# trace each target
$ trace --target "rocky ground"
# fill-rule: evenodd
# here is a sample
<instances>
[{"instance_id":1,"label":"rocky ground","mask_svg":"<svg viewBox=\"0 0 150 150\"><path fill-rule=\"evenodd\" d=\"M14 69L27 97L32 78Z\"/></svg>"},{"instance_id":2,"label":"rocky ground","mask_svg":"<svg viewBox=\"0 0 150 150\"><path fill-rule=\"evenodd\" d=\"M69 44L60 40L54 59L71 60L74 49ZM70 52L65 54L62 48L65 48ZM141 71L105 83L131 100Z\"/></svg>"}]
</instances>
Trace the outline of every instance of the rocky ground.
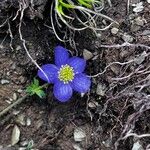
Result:
<instances>
[{"instance_id":1,"label":"rocky ground","mask_svg":"<svg viewBox=\"0 0 150 150\"><path fill-rule=\"evenodd\" d=\"M110 28L95 35L91 30L85 30L80 32L76 32L74 39L76 46L76 50L67 43L62 43L58 41L50 27L51 25L49 16L50 2L47 0L42 1L40 0L30 2L25 0L27 7L24 14L21 31L27 47L31 56L40 65L50 62L53 63L53 50L55 46L61 44L70 50L73 55L78 55L87 59L87 64L86 73L92 77L92 86L90 92L86 94L82 97L78 94L74 94L71 100L64 104L60 103L54 98L51 84L47 89L47 98L42 100L35 96L26 98L23 102L12 109L6 114L0 117L0 150L28 150L32 149L47 150L109 150L113 149L124 150L150 150L150 55L150 0L132 0L128 5L126 0L119 0L112 2L112 8L106 2L105 8L102 12L118 22L118 25L114 25ZM2 0L0 3L0 112L20 98L24 97L26 87L36 75L37 69L26 54L25 50L22 44L18 30L20 21L20 15L16 16L17 12L20 9L18 0ZM99 23L101 27L108 24L103 18Z\"/></svg>"}]
</instances>

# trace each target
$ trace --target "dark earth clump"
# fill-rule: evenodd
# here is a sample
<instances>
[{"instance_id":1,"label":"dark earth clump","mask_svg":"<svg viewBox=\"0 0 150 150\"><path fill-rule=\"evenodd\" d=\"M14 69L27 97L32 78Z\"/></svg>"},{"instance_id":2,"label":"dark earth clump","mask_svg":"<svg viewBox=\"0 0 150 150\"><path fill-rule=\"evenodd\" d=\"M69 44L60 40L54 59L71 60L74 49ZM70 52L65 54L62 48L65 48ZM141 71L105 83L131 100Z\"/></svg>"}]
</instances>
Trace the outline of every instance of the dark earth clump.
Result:
<instances>
[{"instance_id":1,"label":"dark earth clump","mask_svg":"<svg viewBox=\"0 0 150 150\"><path fill-rule=\"evenodd\" d=\"M102 11L103 14L107 15L119 23L104 31L100 31L96 34L89 29L79 32L75 32L74 39L75 45L71 45L69 42L65 43L61 43L56 37L52 29L49 15L51 2L48 0L1 0L0 3L0 112L19 98L24 96L26 87L31 82L34 77L37 77L37 69L28 56L27 56L23 42L20 38L19 28L21 12L20 7L22 3L27 4L21 22L21 33L29 53L36 62L40 65L48 63L53 63L54 59L53 51L55 46L62 45L70 50L71 54L82 57L85 50L91 53L91 57L87 61L86 73L91 76L92 83L91 90L83 96L79 94L75 93L69 102L63 104L58 102L53 95L53 88L51 84L46 90L47 96L45 99L40 99L36 96L28 98L25 101L9 111L5 116L0 116L0 150L11 150L26 149L33 140L32 148L42 150L112 150L116 149L121 150L150 150L150 55L150 5L148 1L134 1L130 2L128 11L128 5L126 0L122 0L112 1L112 7L110 7L106 1L105 7ZM12 139L12 131L16 125L20 131L19 140L13 145L11 145ZM142 2L143 10L137 13L133 11L133 3ZM102 18L98 20L101 28L108 23ZM75 135L78 129L78 140ZM66 30L65 26L61 30L65 32ZM139 146L139 149L132 149L136 146ZM122 46L119 45L126 44Z\"/></svg>"}]
</instances>

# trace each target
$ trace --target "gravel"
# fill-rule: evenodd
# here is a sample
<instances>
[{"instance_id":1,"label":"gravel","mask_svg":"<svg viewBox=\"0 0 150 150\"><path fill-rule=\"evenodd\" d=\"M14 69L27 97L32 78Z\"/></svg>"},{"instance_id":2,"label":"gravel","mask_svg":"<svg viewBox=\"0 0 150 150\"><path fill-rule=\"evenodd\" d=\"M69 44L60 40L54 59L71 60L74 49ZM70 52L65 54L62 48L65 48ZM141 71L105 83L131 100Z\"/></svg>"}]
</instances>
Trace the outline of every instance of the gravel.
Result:
<instances>
[{"instance_id":1,"label":"gravel","mask_svg":"<svg viewBox=\"0 0 150 150\"><path fill-rule=\"evenodd\" d=\"M2 85L7 84L11 83L10 82L10 81L5 79L1 79L1 83Z\"/></svg>"}]
</instances>

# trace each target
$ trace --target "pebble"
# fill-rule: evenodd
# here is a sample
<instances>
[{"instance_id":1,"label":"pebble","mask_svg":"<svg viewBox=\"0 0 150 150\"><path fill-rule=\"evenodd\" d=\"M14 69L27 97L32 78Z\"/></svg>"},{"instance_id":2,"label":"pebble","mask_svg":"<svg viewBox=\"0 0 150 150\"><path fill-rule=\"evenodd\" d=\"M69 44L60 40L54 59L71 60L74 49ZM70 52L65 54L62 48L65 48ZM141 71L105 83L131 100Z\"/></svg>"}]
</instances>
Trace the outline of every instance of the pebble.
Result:
<instances>
[{"instance_id":1,"label":"pebble","mask_svg":"<svg viewBox=\"0 0 150 150\"><path fill-rule=\"evenodd\" d=\"M135 23L140 26L143 26L145 22L144 21L141 17L137 17L135 20Z\"/></svg>"},{"instance_id":2,"label":"pebble","mask_svg":"<svg viewBox=\"0 0 150 150\"><path fill-rule=\"evenodd\" d=\"M7 84L11 83L10 82L10 81L5 79L1 79L1 83L2 85Z\"/></svg>"},{"instance_id":3,"label":"pebble","mask_svg":"<svg viewBox=\"0 0 150 150\"><path fill-rule=\"evenodd\" d=\"M90 108L96 108L98 106L98 102L96 102L92 101L94 102L89 102L88 105Z\"/></svg>"},{"instance_id":4,"label":"pebble","mask_svg":"<svg viewBox=\"0 0 150 150\"><path fill-rule=\"evenodd\" d=\"M30 126L31 124L31 119L29 118L27 118L26 123L27 126Z\"/></svg>"},{"instance_id":5,"label":"pebble","mask_svg":"<svg viewBox=\"0 0 150 150\"><path fill-rule=\"evenodd\" d=\"M112 146L112 142L111 139L107 139L106 141L102 141L102 142L106 148L110 148Z\"/></svg>"},{"instance_id":6,"label":"pebble","mask_svg":"<svg viewBox=\"0 0 150 150\"><path fill-rule=\"evenodd\" d=\"M12 102L14 100L11 98L9 98L9 101Z\"/></svg>"},{"instance_id":7,"label":"pebble","mask_svg":"<svg viewBox=\"0 0 150 150\"><path fill-rule=\"evenodd\" d=\"M16 48L17 52L19 50L21 50L21 46L19 44Z\"/></svg>"},{"instance_id":8,"label":"pebble","mask_svg":"<svg viewBox=\"0 0 150 150\"><path fill-rule=\"evenodd\" d=\"M25 115L21 114L17 116L16 121L18 123L24 126L26 125L25 119Z\"/></svg>"},{"instance_id":9,"label":"pebble","mask_svg":"<svg viewBox=\"0 0 150 150\"><path fill-rule=\"evenodd\" d=\"M102 34L100 33L98 33L96 34L97 38L101 38Z\"/></svg>"},{"instance_id":10,"label":"pebble","mask_svg":"<svg viewBox=\"0 0 150 150\"><path fill-rule=\"evenodd\" d=\"M24 147L19 147L18 150L26 150L26 148Z\"/></svg>"},{"instance_id":11,"label":"pebble","mask_svg":"<svg viewBox=\"0 0 150 150\"><path fill-rule=\"evenodd\" d=\"M28 145L29 141L24 141L20 142L20 145L24 147Z\"/></svg>"},{"instance_id":12,"label":"pebble","mask_svg":"<svg viewBox=\"0 0 150 150\"><path fill-rule=\"evenodd\" d=\"M139 2L141 3L138 3L131 6L136 6L133 8L133 12L137 12L136 13L143 11L144 8L143 3L144 2Z\"/></svg>"},{"instance_id":13,"label":"pebble","mask_svg":"<svg viewBox=\"0 0 150 150\"><path fill-rule=\"evenodd\" d=\"M11 101L7 100L4 100L9 104L11 104Z\"/></svg>"},{"instance_id":14,"label":"pebble","mask_svg":"<svg viewBox=\"0 0 150 150\"><path fill-rule=\"evenodd\" d=\"M18 143L20 139L20 131L17 125L15 125L12 132L11 145L14 145Z\"/></svg>"},{"instance_id":15,"label":"pebble","mask_svg":"<svg viewBox=\"0 0 150 150\"><path fill-rule=\"evenodd\" d=\"M124 33L122 37L122 38L125 42L129 42L129 43L133 42L133 37L132 36L127 34L128 33Z\"/></svg>"},{"instance_id":16,"label":"pebble","mask_svg":"<svg viewBox=\"0 0 150 150\"><path fill-rule=\"evenodd\" d=\"M16 63L13 63L11 67L12 70L15 70L16 68Z\"/></svg>"},{"instance_id":17,"label":"pebble","mask_svg":"<svg viewBox=\"0 0 150 150\"><path fill-rule=\"evenodd\" d=\"M140 26L135 24L135 23L131 25L131 30L132 32L136 32L140 30Z\"/></svg>"},{"instance_id":18,"label":"pebble","mask_svg":"<svg viewBox=\"0 0 150 150\"><path fill-rule=\"evenodd\" d=\"M93 54L89 51L85 49L83 51L83 56L85 60L88 60L92 58L93 56Z\"/></svg>"},{"instance_id":19,"label":"pebble","mask_svg":"<svg viewBox=\"0 0 150 150\"><path fill-rule=\"evenodd\" d=\"M104 96L105 95L106 87L104 84L99 83L97 86L96 93L97 95Z\"/></svg>"},{"instance_id":20,"label":"pebble","mask_svg":"<svg viewBox=\"0 0 150 150\"><path fill-rule=\"evenodd\" d=\"M82 150L82 148L77 144L73 144L73 148L76 150Z\"/></svg>"},{"instance_id":21,"label":"pebble","mask_svg":"<svg viewBox=\"0 0 150 150\"><path fill-rule=\"evenodd\" d=\"M148 54L147 54L145 50L141 55L136 58L135 57L135 61L134 59L135 63L139 65L142 64L142 63L145 59Z\"/></svg>"},{"instance_id":22,"label":"pebble","mask_svg":"<svg viewBox=\"0 0 150 150\"><path fill-rule=\"evenodd\" d=\"M18 110L13 110L12 114L17 115L21 112Z\"/></svg>"},{"instance_id":23,"label":"pebble","mask_svg":"<svg viewBox=\"0 0 150 150\"><path fill-rule=\"evenodd\" d=\"M150 0L147 0L148 3L150 3Z\"/></svg>"},{"instance_id":24,"label":"pebble","mask_svg":"<svg viewBox=\"0 0 150 150\"><path fill-rule=\"evenodd\" d=\"M76 142L80 142L84 140L86 136L86 133L80 128L76 128L74 131L74 139Z\"/></svg>"},{"instance_id":25,"label":"pebble","mask_svg":"<svg viewBox=\"0 0 150 150\"><path fill-rule=\"evenodd\" d=\"M114 27L114 28L111 29L111 33L115 35L118 33L119 29Z\"/></svg>"},{"instance_id":26,"label":"pebble","mask_svg":"<svg viewBox=\"0 0 150 150\"><path fill-rule=\"evenodd\" d=\"M18 93L22 93L24 91L22 89L18 89L17 91Z\"/></svg>"},{"instance_id":27,"label":"pebble","mask_svg":"<svg viewBox=\"0 0 150 150\"><path fill-rule=\"evenodd\" d=\"M141 35L146 35L150 36L150 30L144 30Z\"/></svg>"},{"instance_id":28,"label":"pebble","mask_svg":"<svg viewBox=\"0 0 150 150\"><path fill-rule=\"evenodd\" d=\"M15 93L13 93L13 100L17 100L17 94Z\"/></svg>"},{"instance_id":29,"label":"pebble","mask_svg":"<svg viewBox=\"0 0 150 150\"><path fill-rule=\"evenodd\" d=\"M2 147L4 146L0 145L0 149L4 148Z\"/></svg>"},{"instance_id":30,"label":"pebble","mask_svg":"<svg viewBox=\"0 0 150 150\"><path fill-rule=\"evenodd\" d=\"M137 142L133 144L132 150L144 150L142 146L138 140Z\"/></svg>"}]
</instances>

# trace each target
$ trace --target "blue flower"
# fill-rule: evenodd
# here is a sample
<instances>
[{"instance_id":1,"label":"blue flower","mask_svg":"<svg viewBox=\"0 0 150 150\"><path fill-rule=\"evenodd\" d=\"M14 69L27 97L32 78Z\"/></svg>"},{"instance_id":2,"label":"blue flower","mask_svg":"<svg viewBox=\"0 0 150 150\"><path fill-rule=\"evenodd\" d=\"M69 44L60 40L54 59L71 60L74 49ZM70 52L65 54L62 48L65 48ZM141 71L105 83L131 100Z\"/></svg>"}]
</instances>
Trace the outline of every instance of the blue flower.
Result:
<instances>
[{"instance_id":1,"label":"blue flower","mask_svg":"<svg viewBox=\"0 0 150 150\"><path fill-rule=\"evenodd\" d=\"M41 67L41 68L44 72L44 73L40 70L38 70L38 76L42 79L49 83L53 83L54 85L53 91L54 95L59 101L64 102L68 101L71 97L73 93L73 90L82 93L86 93L90 88L91 82L89 77L88 77L83 73L86 65L86 61L85 60L78 57L73 57L69 58L69 54L67 50L64 48L60 46L57 46L55 49L55 65L53 64L46 64Z\"/></svg>"}]
</instances>

